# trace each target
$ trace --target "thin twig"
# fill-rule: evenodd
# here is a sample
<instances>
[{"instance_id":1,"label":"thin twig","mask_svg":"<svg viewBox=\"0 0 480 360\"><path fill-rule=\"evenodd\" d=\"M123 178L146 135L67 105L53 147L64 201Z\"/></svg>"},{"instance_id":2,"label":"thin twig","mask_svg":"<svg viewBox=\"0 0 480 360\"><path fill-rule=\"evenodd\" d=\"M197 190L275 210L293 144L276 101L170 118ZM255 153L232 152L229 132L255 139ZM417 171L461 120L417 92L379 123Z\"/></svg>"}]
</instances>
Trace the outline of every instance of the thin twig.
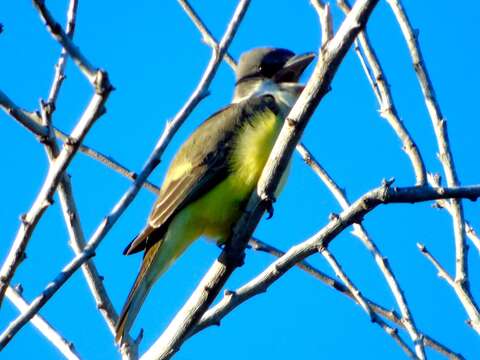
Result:
<instances>
[{"instance_id":1,"label":"thin twig","mask_svg":"<svg viewBox=\"0 0 480 360\"><path fill-rule=\"evenodd\" d=\"M136 181L138 175L135 171L130 170L111 157L106 155L101 152L90 147L82 144L78 150L95 160L110 168L120 174L132 181ZM142 185L145 189L149 190L155 194L159 195L160 188L149 181L145 181ZM63 142L68 141L68 135L58 129L54 128L55 136Z\"/></svg>"},{"instance_id":2,"label":"thin twig","mask_svg":"<svg viewBox=\"0 0 480 360\"><path fill-rule=\"evenodd\" d=\"M446 180L447 186L458 186L459 183L455 168L452 152L450 148L446 122L442 114L439 103L437 101L433 85L426 67L418 40L418 32L414 32L409 19L400 1L398 0L387 0L398 22L408 47L412 61L424 98L427 109L431 119L438 146L438 156L444 172ZM468 294L468 297L472 300L469 283L467 254L468 250L465 239L465 234L463 208L461 201L452 200L452 213L455 243L455 282L459 283L462 288L462 292ZM462 301L471 321L472 327L480 334L480 312L478 307L471 300L470 305Z\"/></svg>"},{"instance_id":3,"label":"thin twig","mask_svg":"<svg viewBox=\"0 0 480 360\"><path fill-rule=\"evenodd\" d=\"M40 102L40 112L43 123L49 130L49 136L45 137L44 145L51 165L60 152L54 134L52 119L61 86L65 77L65 70L68 54L63 47L60 56L55 67L55 72L48 98L47 103ZM70 245L77 255L82 251L86 244L85 237L81 224L79 215L73 193L70 177L64 174L59 184L58 191L62 211L70 238ZM103 279L99 274L93 260L89 260L82 268L86 280L95 301L97 307L101 314L104 318L112 334L115 334L115 328L118 316L103 284ZM73 39L78 5L77 0L71 0L67 12L67 21L65 32L69 39ZM127 339L128 346L125 354L136 354L135 346L131 339Z\"/></svg>"},{"instance_id":4,"label":"thin twig","mask_svg":"<svg viewBox=\"0 0 480 360\"><path fill-rule=\"evenodd\" d=\"M321 43L323 47L333 36L333 22L330 11L330 7L329 3L325 4L319 0L310 0L311 5L313 6L319 17L321 28L322 35L321 36Z\"/></svg>"},{"instance_id":5,"label":"thin twig","mask_svg":"<svg viewBox=\"0 0 480 360\"><path fill-rule=\"evenodd\" d=\"M185 12L189 17L202 35L204 42L213 49L220 47L218 43L207 27L205 26L196 12L192 7L187 0L177 0L182 7ZM226 51L223 58L231 68L235 71L237 64L233 57Z\"/></svg>"},{"instance_id":6,"label":"thin twig","mask_svg":"<svg viewBox=\"0 0 480 360\"><path fill-rule=\"evenodd\" d=\"M25 250L36 225L47 208L53 201L52 197L66 169L72 160L85 136L93 124L105 111L104 105L113 88L105 71L99 70L91 74L91 82L95 89L95 92L68 140L50 168L43 185L34 203L28 213L21 216L21 224L13 244L0 271L0 305L7 288L18 266L25 256ZM88 62L79 51L57 22L51 17L42 0L34 0L34 4L39 10L47 28L62 45L81 68L91 67Z\"/></svg>"},{"instance_id":7,"label":"thin twig","mask_svg":"<svg viewBox=\"0 0 480 360\"><path fill-rule=\"evenodd\" d=\"M31 320L31 322L49 341L52 344L64 355L66 359L73 360L78 360L81 358L76 351L73 343L67 340L57 331L40 315L36 314ZM22 313L27 309L29 305L23 298L20 293L10 286L6 292L6 296L16 307Z\"/></svg>"},{"instance_id":8,"label":"thin twig","mask_svg":"<svg viewBox=\"0 0 480 360\"><path fill-rule=\"evenodd\" d=\"M425 166L422 158L417 146L399 116L391 94L387 80L377 56L368 38L366 30L360 32L356 41L356 52L359 57L366 74L369 81L373 86L374 94L378 91L377 100L379 100L380 114L390 125L402 143L403 149L408 156L412 165L416 179L416 184L420 186L424 185L426 181L426 175ZM350 10L350 6L346 0L338 0L337 3L344 13L348 14ZM374 80L371 79L372 75Z\"/></svg>"},{"instance_id":9,"label":"thin twig","mask_svg":"<svg viewBox=\"0 0 480 360\"><path fill-rule=\"evenodd\" d=\"M465 223L464 225L467 237L469 238L475 247L476 247L480 255L480 239L474 229L469 222L465 218ZM447 210L451 216L454 216L452 202L445 200L437 200L435 204L437 208L438 207ZM440 176L437 174L427 174L428 183L433 187L441 187L440 180Z\"/></svg>"},{"instance_id":10,"label":"thin twig","mask_svg":"<svg viewBox=\"0 0 480 360\"><path fill-rule=\"evenodd\" d=\"M421 337L417 329L405 296L392 270L387 258L383 256L381 252L369 235L364 227L359 222L353 225L352 234L359 238L364 245L370 252L387 283L397 303L402 315L402 320L406 329L415 345L415 352L420 359L425 358ZM319 177L333 195L340 205L342 209L346 209L350 204L344 192L335 182L326 170L320 165L309 151L305 148L303 144L298 144L297 149L303 159L314 171Z\"/></svg>"},{"instance_id":11,"label":"thin twig","mask_svg":"<svg viewBox=\"0 0 480 360\"><path fill-rule=\"evenodd\" d=\"M37 112L29 112L19 107L8 98L4 93L0 91L0 107L9 115L23 125L35 135L43 142L45 137L47 136L47 128L41 125L42 120ZM124 166L114 159L86 145L81 144L78 150L95 160L110 168L132 181L133 181L137 178L138 174ZM69 135L57 128L53 127L53 130L56 137L64 143L69 141ZM153 193L158 194L160 190L159 187L150 182L146 181L142 186Z\"/></svg>"},{"instance_id":12,"label":"thin twig","mask_svg":"<svg viewBox=\"0 0 480 360\"><path fill-rule=\"evenodd\" d=\"M466 222L465 225L466 233L469 238L476 247L480 254L480 238L477 234L473 227L471 226L469 222Z\"/></svg>"},{"instance_id":13,"label":"thin twig","mask_svg":"<svg viewBox=\"0 0 480 360\"><path fill-rule=\"evenodd\" d=\"M390 326L373 312L367 301L343 270L341 266L328 249L324 247L319 250L334 271L336 275L350 291L354 297L356 301L364 310L373 322L377 324L389 335L395 340L410 358L417 358L413 352L405 342L400 337L397 329Z\"/></svg>"},{"instance_id":14,"label":"thin twig","mask_svg":"<svg viewBox=\"0 0 480 360\"><path fill-rule=\"evenodd\" d=\"M467 309L477 309L478 307L470 293L466 291L464 286L449 275L445 269L439 262L427 249L423 244L417 244L420 251L433 265L436 269L438 273L439 277L443 279L451 286L470 317L466 322L478 333L480 334L478 329L474 323L480 319L475 317Z\"/></svg>"},{"instance_id":15,"label":"thin twig","mask_svg":"<svg viewBox=\"0 0 480 360\"><path fill-rule=\"evenodd\" d=\"M357 300L346 286L333 278L322 272L305 261L302 261L294 265L307 273L336 291L348 297L358 304ZM423 341L424 345L429 347L451 359L460 360L464 359L462 355L455 352L424 333L419 335ZM381 306L370 299L364 297L370 308L377 314L391 321L401 328L405 328L405 325L401 317L393 310L389 310ZM253 250L267 253L278 258L283 256L285 253L278 249L258 239L253 238L249 240L249 244ZM202 317L194 331L196 333L209 326L214 325L219 325L221 320L220 316L225 316L221 312L217 312L212 309L211 315Z\"/></svg>"},{"instance_id":16,"label":"thin twig","mask_svg":"<svg viewBox=\"0 0 480 360\"><path fill-rule=\"evenodd\" d=\"M369 213L380 204L405 203L415 203L421 201L429 201L446 195L450 196L454 194L461 195L456 191L461 188L444 188L442 192L437 192L434 188L420 187L394 188L387 183L366 193L336 217L332 217L328 224L313 236L305 241L292 247L257 276L235 291L228 291L222 300L204 314L198 325L202 327L218 324L220 320L242 303L255 296L266 292L271 285L284 275L287 271L318 251L327 247L334 238L349 226L360 221ZM480 196L480 185L475 187L476 197ZM462 195L468 194L469 199L472 194L472 187Z\"/></svg>"},{"instance_id":17,"label":"thin twig","mask_svg":"<svg viewBox=\"0 0 480 360\"><path fill-rule=\"evenodd\" d=\"M34 121L31 115L19 107L4 93L0 90L0 107L9 115L15 119L26 128L35 134L36 136L41 137L47 136L47 129L39 123L41 121Z\"/></svg>"},{"instance_id":18,"label":"thin twig","mask_svg":"<svg viewBox=\"0 0 480 360\"><path fill-rule=\"evenodd\" d=\"M64 31L62 27L53 17L46 7L44 0L33 0L34 5L38 10L42 20L49 31L58 43L67 51L69 55L82 72L93 86L96 86L97 76L98 71L82 53L78 47L73 42L68 34ZM73 24L66 30L73 29Z\"/></svg>"},{"instance_id":19,"label":"thin twig","mask_svg":"<svg viewBox=\"0 0 480 360\"><path fill-rule=\"evenodd\" d=\"M69 140L65 145L49 169L47 176L41 189L37 196L36 200L27 214L21 216L21 225L17 233L16 237L7 257L0 271L0 302L18 266L25 256L25 250L36 225L45 211L52 203L52 197L66 169L71 162L86 134L96 120L104 111L104 105L112 88L108 80L107 74L100 70L97 75L97 89L91 100L74 129Z\"/></svg>"}]
</instances>

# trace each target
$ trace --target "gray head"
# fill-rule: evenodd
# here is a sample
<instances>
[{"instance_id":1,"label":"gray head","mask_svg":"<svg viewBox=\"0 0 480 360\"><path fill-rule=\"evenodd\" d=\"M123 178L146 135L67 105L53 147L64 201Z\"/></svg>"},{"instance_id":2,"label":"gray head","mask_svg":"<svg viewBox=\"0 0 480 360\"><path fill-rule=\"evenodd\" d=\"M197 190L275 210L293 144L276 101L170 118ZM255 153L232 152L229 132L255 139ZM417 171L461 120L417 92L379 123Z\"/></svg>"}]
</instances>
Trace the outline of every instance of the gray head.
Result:
<instances>
[{"instance_id":1,"label":"gray head","mask_svg":"<svg viewBox=\"0 0 480 360\"><path fill-rule=\"evenodd\" d=\"M268 80L276 84L287 83L297 83L303 72L311 62L315 56L313 53L309 53L298 55L289 50L280 48L256 48L242 54L239 61L236 72L236 85L235 98L242 97L248 94L249 91L258 85L259 82Z\"/></svg>"}]
</instances>

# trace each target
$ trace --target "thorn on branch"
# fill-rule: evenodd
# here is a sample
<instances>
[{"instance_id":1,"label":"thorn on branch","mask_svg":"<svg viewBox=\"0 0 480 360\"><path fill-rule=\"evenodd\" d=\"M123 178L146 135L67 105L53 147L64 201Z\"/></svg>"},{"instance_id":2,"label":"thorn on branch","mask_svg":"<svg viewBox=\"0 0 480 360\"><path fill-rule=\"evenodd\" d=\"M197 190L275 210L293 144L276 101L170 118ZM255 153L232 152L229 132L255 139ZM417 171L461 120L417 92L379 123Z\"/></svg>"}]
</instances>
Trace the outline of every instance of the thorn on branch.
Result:
<instances>
[{"instance_id":1,"label":"thorn on branch","mask_svg":"<svg viewBox=\"0 0 480 360\"><path fill-rule=\"evenodd\" d=\"M98 95L102 96L106 96L107 94L115 89L111 84L109 80L107 72L99 69L96 74L94 81L95 91Z\"/></svg>"},{"instance_id":2,"label":"thorn on branch","mask_svg":"<svg viewBox=\"0 0 480 360\"><path fill-rule=\"evenodd\" d=\"M74 212L73 213L72 209L68 209L67 213L68 215L69 221L72 222L75 220L76 216Z\"/></svg>"},{"instance_id":3,"label":"thorn on branch","mask_svg":"<svg viewBox=\"0 0 480 360\"><path fill-rule=\"evenodd\" d=\"M296 127L297 123L295 120L289 117L287 117L286 120L287 124L292 127Z\"/></svg>"},{"instance_id":4,"label":"thorn on branch","mask_svg":"<svg viewBox=\"0 0 480 360\"><path fill-rule=\"evenodd\" d=\"M310 155L311 154L307 154L306 156L305 154L304 160L307 165L311 166L312 164L312 159Z\"/></svg>"},{"instance_id":5,"label":"thorn on branch","mask_svg":"<svg viewBox=\"0 0 480 360\"><path fill-rule=\"evenodd\" d=\"M420 30L417 28L413 30L414 37L416 41L418 41L420 33Z\"/></svg>"},{"instance_id":6,"label":"thorn on branch","mask_svg":"<svg viewBox=\"0 0 480 360\"><path fill-rule=\"evenodd\" d=\"M22 285L20 284L22 283L19 283L14 286L14 290L21 295L23 294L23 290L24 290Z\"/></svg>"},{"instance_id":7,"label":"thorn on branch","mask_svg":"<svg viewBox=\"0 0 480 360\"><path fill-rule=\"evenodd\" d=\"M68 146L72 147L73 146L77 143L78 140L76 138L69 136L67 136L65 140L65 144Z\"/></svg>"},{"instance_id":8,"label":"thorn on branch","mask_svg":"<svg viewBox=\"0 0 480 360\"><path fill-rule=\"evenodd\" d=\"M426 253L427 251L426 247L424 247L426 246L420 243L415 244L417 245L417 247L422 253Z\"/></svg>"},{"instance_id":9,"label":"thorn on branch","mask_svg":"<svg viewBox=\"0 0 480 360\"><path fill-rule=\"evenodd\" d=\"M339 219L339 215L336 213L333 212L328 215L328 219L331 221L338 221Z\"/></svg>"},{"instance_id":10,"label":"thorn on branch","mask_svg":"<svg viewBox=\"0 0 480 360\"><path fill-rule=\"evenodd\" d=\"M229 298L229 300L235 296L236 296L236 292L228 289L225 289L224 292L224 297Z\"/></svg>"},{"instance_id":11,"label":"thorn on branch","mask_svg":"<svg viewBox=\"0 0 480 360\"><path fill-rule=\"evenodd\" d=\"M23 213L25 214L21 214L20 217L19 217L22 224L22 225L26 227L30 225L30 223L27 219L27 214Z\"/></svg>"},{"instance_id":12,"label":"thorn on branch","mask_svg":"<svg viewBox=\"0 0 480 360\"><path fill-rule=\"evenodd\" d=\"M53 198L51 196L47 196L43 202L42 207L46 208L52 205L54 202Z\"/></svg>"},{"instance_id":13,"label":"thorn on branch","mask_svg":"<svg viewBox=\"0 0 480 360\"><path fill-rule=\"evenodd\" d=\"M200 101L204 99L210 95L212 93L207 89L205 89L199 96L199 101Z\"/></svg>"},{"instance_id":14,"label":"thorn on branch","mask_svg":"<svg viewBox=\"0 0 480 360\"><path fill-rule=\"evenodd\" d=\"M142 328L141 328L138 335L137 336L134 340L134 344L138 347L138 346L142 340L143 338L144 333L144 329Z\"/></svg>"}]
</instances>

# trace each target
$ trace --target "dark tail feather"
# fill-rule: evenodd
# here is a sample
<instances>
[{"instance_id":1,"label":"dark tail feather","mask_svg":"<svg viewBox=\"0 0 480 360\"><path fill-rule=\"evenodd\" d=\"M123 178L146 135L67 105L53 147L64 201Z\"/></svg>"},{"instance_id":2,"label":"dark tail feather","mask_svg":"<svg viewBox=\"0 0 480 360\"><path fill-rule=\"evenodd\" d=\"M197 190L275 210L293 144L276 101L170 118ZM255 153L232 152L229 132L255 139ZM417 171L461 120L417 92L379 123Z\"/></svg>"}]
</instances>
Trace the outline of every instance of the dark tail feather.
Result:
<instances>
[{"instance_id":1,"label":"dark tail feather","mask_svg":"<svg viewBox=\"0 0 480 360\"><path fill-rule=\"evenodd\" d=\"M150 268L159 249L163 241L158 241L155 245L148 249L144 257L142 265L138 275L124 305L120 314L118 322L116 326L116 335L115 339L117 343L121 343L126 334L128 333L133 323L139 312L141 307L153 284L154 280L148 276L151 270Z\"/></svg>"},{"instance_id":2,"label":"dark tail feather","mask_svg":"<svg viewBox=\"0 0 480 360\"><path fill-rule=\"evenodd\" d=\"M147 242L148 237L151 235L154 229L149 226L148 226L143 229L143 231L138 234L126 247L123 251L123 255L131 255L139 252L143 250L145 250Z\"/></svg>"}]
</instances>

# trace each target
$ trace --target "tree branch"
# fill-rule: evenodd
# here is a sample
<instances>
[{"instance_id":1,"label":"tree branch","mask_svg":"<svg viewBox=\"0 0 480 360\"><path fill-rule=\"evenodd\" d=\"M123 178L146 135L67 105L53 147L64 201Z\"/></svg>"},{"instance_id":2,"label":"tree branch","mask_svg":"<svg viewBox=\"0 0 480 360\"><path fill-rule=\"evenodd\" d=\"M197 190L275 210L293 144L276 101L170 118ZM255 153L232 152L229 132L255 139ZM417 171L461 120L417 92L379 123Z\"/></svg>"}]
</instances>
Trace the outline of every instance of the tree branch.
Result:
<instances>
[{"instance_id":1,"label":"tree branch","mask_svg":"<svg viewBox=\"0 0 480 360\"><path fill-rule=\"evenodd\" d=\"M62 27L53 17L46 7L44 0L33 0L33 3L39 12L41 18L48 30L54 38L66 51L75 63L93 86L96 86L97 76L98 71L81 52L79 48L75 45L68 34L64 31ZM68 28L68 22L67 25L67 30L73 30L74 26L74 21L69 23L71 28ZM68 11L75 13L76 9L74 8Z\"/></svg>"},{"instance_id":2,"label":"tree branch","mask_svg":"<svg viewBox=\"0 0 480 360\"><path fill-rule=\"evenodd\" d=\"M34 229L47 207L51 205L53 201L52 197L66 169L72 160L77 151L80 144L95 121L104 111L104 105L112 88L108 80L107 72L99 71L96 80L97 88L95 93L72 133L69 140L64 146L55 161L50 167L47 176L41 189L37 196L36 200L27 214L21 216L21 224L11 249L0 271L0 303L16 269L24 257L26 248Z\"/></svg>"},{"instance_id":3,"label":"tree branch","mask_svg":"<svg viewBox=\"0 0 480 360\"><path fill-rule=\"evenodd\" d=\"M26 128L32 132L38 137L41 138L47 135L48 130L37 121L33 120L31 114L23 110L19 107L4 93L0 90L0 107L4 110L6 114L14 118L15 119Z\"/></svg>"},{"instance_id":4,"label":"tree branch","mask_svg":"<svg viewBox=\"0 0 480 360\"><path fill-rule=\"evenodd\" d=\"M424 97L425 103L431 119L437 141L439 151L438 156L444 171L447 185L450 186L458 186L459 183L456 172L452 153L450 147L446 124L446 120L444 119L439 105L436 98L432 83L424 62L423 57L418 41L418 34L414 32L408 17L400 1L398 0L387 0L398 22L407 44L418 80ZM460 201L452 200L452 214L454 231L456 259L455 276L455 281L460 283L463 288L463 291L470 295L467 254L468 250L466 245L463 212L463 207ZM474 309L467 309L477 332L480 332L480 318L478 308Z\"/></svg>"},{"instance_id":5,"label":"tree branch","mask_svg":"<svg viewBox=\"0 0 480 360\"><path fill-rule=\"evenodd\" d=\"M350 291L345 285L310 265L307 261L302 261L294 265L313 277L340 293L348 297L359 305L356 299ZM216 305L211 308L202 318L197 325L192 335L202 330L207 327L214 325L220 325L220 321L226 314ZM371 310L377 314L391 321L401 328L405 329L405 323L397 314L394 310L389 310L381 306L370 299L364 298ZM429 347L451 359L464 359L462 355L453 351L429 336L425 333L421 333L419 338L423 340L424 345ZM249 240L249 244L253 250L267 253L278 258L283 256L285 253L274 247L258 239L253 238Z\"/></svg>"},{"instance_id":6,"label":"tree branch","mask_svg":"<svg viewBox=\"0 0 480 360\"><path fill-rule=\"evenodd\" d=\"M389 335L393 338L410 358L417 358L413 352L398 334L398 330L390 326L378 316L372 310L368 303L359 290L355 286L351 280L346 274L339 263L326 247L324 247L319 250L334 271L336 275L343 283L347 287L357 303L362 307L372 321L377 324ZM424 359L425 355L423 351L423 347L421 347L422 351L421 353Z\"/></svg>"},{"instance_id":7,"label":"tree branch","mask_svg":"<svg viewBox=\"0 0 480 360\"><path fill-rule=\"evenodd\" d=\"M420 336L415 324L405 297L403 292L392 270L387 258L382 254L365 229L360 223L354 223L352 234L356 236L364 245L368 249L385 279L396 301L402 315L402 320L406 329L415 345L415 351L417 356L421 359L425 358L423 347ZM297 150L306 163L311 167L330 191L338 202L344 211L350 204L344 192L335 182L325 169L318 163L310 152L301 144L298 144Z\"/></svg>"},{"instance_id":8,"label":"tree branch","mask_svg":"<svg viewBox=\"0 0 480 360\"><path fill-rule=\"evenodd\" d=\"M294 246L275 261L266 269L253 279L235 291L228 291L221 301L205 313L199 323L200 329L219 323L221 319L238 306L249 299L267 291L269 287L289 270L313 254L328 246L335 237L352 224L359 223L370 212L381 204L412 203L435 200L439 198L450 197L475 199L480 196L480 185L463 188L445 188L441 191L427 187L409 187L401 188L391 187L387 181L383 185L368 192L361 197L337 216L332 218L329 223L313 236L300 244ZM392 319L397 317L394 313L379 309L375 309L380 313L398 324L405 328L405 324L401 318L398 322ZM330 286L344 293L341 287L327 281ZM196 328L193 333L197 332Z\"/></svg>"},{"instance_id":9,"label":"tree branch","mask_svg":"<svg viewBox=\"0 0 480 360\"><path fill-rule=\"evenodd\" d=\"M64 355L66 359L73 360L79 360L81 357L76 351L73 343L67 340L52 327L43 317L37 314L31 319L31 322L45 337L51 343ZM17 308L22 313L27 309L29 305L23 298L19 292L12 287L8 287L6 291L6 296Z\"/></svg>"},{"instance_id":10,"label":"tree branch","mask_svg":"<svg viewBox=\"0 0 480 360\"><path fill-rule=\"evenodd\" d=\"M426 180L426 172L423 160L416 144L413 140L408 130L400 119L389 88L388 81L376 54L370 43L366 30L362 30L355 42L355 49L373 89L379 103L380 109L380 114L390 125L402 143L404 152L408 155L413 168L416 180L416 184L420 186L425 184ZM346 0L338 0L337 4L346 15L350 10L350 6Z\"/></svg>"}]
</instances>

